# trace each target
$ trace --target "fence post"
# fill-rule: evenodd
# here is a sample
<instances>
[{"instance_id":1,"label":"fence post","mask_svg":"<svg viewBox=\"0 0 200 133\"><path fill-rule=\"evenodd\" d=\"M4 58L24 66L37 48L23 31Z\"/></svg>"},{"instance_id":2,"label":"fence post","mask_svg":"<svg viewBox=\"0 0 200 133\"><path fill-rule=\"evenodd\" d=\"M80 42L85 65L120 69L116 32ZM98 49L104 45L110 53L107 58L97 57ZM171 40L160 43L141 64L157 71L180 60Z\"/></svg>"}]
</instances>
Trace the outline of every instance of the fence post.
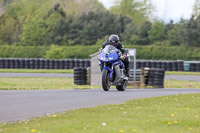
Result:
<instances>
[{"instance_id":1,"label":"fence post","mask_svg":"<svg viewBox=\"0 0 200 133\"><path fill-rule=\"evenodd\" d=\"M140 88L145 88L145 68L143 67L141 68L140 79Z\"/></svg>"}]
</instances>

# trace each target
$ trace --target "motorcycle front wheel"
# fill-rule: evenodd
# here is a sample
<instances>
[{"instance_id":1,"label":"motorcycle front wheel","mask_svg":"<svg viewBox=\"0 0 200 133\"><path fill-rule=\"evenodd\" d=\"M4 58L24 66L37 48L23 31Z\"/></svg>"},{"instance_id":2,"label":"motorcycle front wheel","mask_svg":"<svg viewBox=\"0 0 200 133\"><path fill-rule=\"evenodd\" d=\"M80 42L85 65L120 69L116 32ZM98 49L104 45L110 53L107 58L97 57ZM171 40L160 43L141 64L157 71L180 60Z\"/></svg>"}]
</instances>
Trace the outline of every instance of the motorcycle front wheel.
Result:
<instances>
[{"instance_id":1,"label":"motorcycle front wheel","mask_svg":"<svg viewBox=\"0 0 200 133\"><path fill-rule=\"evenodd\" d=\"M109 90L111 86L111 82L109 78L109 73L107 69L103 69L102 76L102 86L104 90L105 91L109 91Z\"/></svg>"}]
</instances>

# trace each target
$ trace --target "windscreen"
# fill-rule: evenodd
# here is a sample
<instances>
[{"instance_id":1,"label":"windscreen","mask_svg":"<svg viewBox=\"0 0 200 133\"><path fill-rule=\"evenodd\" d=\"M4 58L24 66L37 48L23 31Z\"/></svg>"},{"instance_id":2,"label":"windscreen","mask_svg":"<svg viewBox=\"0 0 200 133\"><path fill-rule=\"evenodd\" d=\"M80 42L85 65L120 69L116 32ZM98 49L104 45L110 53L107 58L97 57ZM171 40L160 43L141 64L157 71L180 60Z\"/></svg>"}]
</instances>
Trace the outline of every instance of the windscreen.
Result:
<instances>
[{"instance_id":1,"label":"windscreen","mask_svg":"<svg viewBox=\"0 0 200 133\"><path fill-rule=\"evenodd\" d=\"M116 50L117 50L114 46L110 45L108 45L103 49L104 53L109 53L107 52L111 53L115 51Z\"/></svg>"}]
</instances>

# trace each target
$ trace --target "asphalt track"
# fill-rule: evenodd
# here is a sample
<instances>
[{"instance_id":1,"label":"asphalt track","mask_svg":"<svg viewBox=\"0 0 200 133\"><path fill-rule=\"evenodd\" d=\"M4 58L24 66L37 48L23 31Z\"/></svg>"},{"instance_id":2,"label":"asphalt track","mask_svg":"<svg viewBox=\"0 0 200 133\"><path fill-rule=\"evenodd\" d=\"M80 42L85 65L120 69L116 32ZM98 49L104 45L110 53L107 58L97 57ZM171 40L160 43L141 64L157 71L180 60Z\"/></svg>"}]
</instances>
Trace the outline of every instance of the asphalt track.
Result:
<instances>
[{"instance_id":1,"label":"asphalt track","mask_svg":"<svg viewBox=\"0 0 200 133\"><path fill-rule=\"evenodd\" d=\"M124 92L119 92L114 89L108 92L105 92L101 89L95 89L91 90L20 90L22 91L16 90L0 90L0 123L4 123L20 121L40 116L54 113L63 112L74 109L89 107L107 104L117 104L122 103L129 100L142 98L151 97L163 96L180 94L193 93L200 93L200 89L128 89Z\"/></svg>"}]
</instances>

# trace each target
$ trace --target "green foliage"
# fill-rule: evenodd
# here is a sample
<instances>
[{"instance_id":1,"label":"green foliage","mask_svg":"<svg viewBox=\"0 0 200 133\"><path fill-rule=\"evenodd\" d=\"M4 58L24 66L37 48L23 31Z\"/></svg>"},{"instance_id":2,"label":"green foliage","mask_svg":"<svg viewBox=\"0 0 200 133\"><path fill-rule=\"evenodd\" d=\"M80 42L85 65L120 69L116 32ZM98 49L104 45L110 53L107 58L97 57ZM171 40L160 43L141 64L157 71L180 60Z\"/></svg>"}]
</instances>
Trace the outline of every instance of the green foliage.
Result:
<instances>
[{"instance_id":1,"label":"green foliage","mask_svg":"<svg viewBox=\"0 0 200 133\"><path fill-rule=\"evenodd\" d=\"M151 30L152 26L153 25L149 22L147 21L143 23L137 33L131 36L131 41L133 44L146 45L150 43L149 38L149 31Z\"/></svg>"},{"instance_id":2,"label":"green foliage","mask_svg":"<svg viewBox=\"0 0 200 133\"><path fill-rule=\"evenodd\" d=\"M117 14L121 14L127 16L128 16L133 19L133 22L138 25L140 25L145 21L149 20L150 17L152 17L152 13L154 9L154 8L150 0L139 0L141 1L135 0L121 0L118 4L110 9L111 12Z\"/></svg>"},{"instance_id":3,"label":"green foliage","mask_svg":"<svg viewBox=\"0 0 200 133\"><path fill-rule=\"evenodd\" d=\"M50 49L47 51L46 52L45 56L43 56L47 59L64 59L63 50L63 48L61 47L56 46L58 45L51 45Z\"/></svg>"},{"instance_id":4,"label":"green foliage","mask_svg":"<svg viewBox=\"0 0 200 133\"><path fill-rule=\"evenodd\" d=\"M10 46L8 45L4 46L0 46L0 57L3 58L9 58L13 57L20 58L42 58L44 57L50 59L56 59L71 58L82 59L86 59L90 58L90 55L96 52L98 52L104 39L98 41L97 45L89 46L79 46L81 45L73 46L60 46L52 45L51 47L47 46L42 46L38 47L34 46ZM137 52L137 59L162 60L199 60L200 54L200 48L194 47L189 47L171 46L165 47L167 46L147 46L133 45L129 45L125 43L124 42L125 48L136 48Z\"/></svg>"},{"instance_id":5,"label":"green foliage","mask_svg":"<svg viewBox=\"0 0 200 133\"><path fill-rule=\"evenodd\" d=\"M195 0L195 3L193 7L193 16L198 17L200 14L200 0Z\"/></svg>"},{"instance_id":6,"label":"green foliage","mask_svg":"<svg viewBox=\"0 0 200 133\"><path fill-rule=\"evenodd\" d=\"M157 41L160 41L165 39L164 30L165 32L165 26L163 22L157 22L152 25L152 29L148 31L150 42L153 43Z\"/></svg>"},{"instance_id":7,"label":"green foliage","mask_svg":"<svg viewBox=\"0 0 200 133\"><path fill-rule=\"evenodd\" d=\"M50 48L48 47L42 46L44 47L36 46L38 47L32 46L16 46L2 45L4 46L0 46L0 57L3 58L42 58L45 54L45 52Z\"/></svg>"}]
</instances>

